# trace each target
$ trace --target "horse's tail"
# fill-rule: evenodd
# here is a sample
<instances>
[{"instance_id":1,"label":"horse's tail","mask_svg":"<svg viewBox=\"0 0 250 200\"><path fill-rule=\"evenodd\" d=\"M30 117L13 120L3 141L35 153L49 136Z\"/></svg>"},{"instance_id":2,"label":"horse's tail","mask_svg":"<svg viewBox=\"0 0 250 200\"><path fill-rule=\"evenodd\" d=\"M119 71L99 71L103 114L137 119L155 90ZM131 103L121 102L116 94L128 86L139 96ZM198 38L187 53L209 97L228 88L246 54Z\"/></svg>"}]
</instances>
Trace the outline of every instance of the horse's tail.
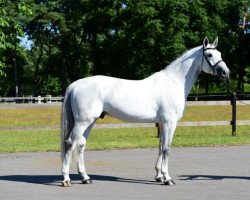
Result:
<instances>
[{"instance_id":1,"label":"horse's tail","mask_svg":"<svg viewBox=\"0 0 250 200\"><path fill-rule=\"evenodd\" d=\"M67 140L73 128L74 124L74 118L71 106L71 97L72 85L68 87L65 94L64 99L62 106L61 117L61 158L63 162L63 160L67 150L66 143L67 145Z\"/></svg>"}]
</instances>

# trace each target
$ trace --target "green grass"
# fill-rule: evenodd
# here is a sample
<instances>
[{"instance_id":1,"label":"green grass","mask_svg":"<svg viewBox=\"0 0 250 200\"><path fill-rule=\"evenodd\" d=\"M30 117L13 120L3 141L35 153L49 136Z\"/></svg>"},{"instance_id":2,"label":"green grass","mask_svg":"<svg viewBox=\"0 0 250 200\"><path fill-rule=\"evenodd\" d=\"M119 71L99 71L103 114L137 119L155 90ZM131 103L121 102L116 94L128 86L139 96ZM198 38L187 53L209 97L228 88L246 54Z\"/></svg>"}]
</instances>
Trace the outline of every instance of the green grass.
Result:
<instances>
[{"instance_id":1,"label":"green grass","mask_svg":"<svg viewBox=\"0 0 250 200\"><path fill-rule=\"evenodd\" d=\"M38 107L34 107L26 108L28 107L20 108L8 108L2 107L4 108L0 108L0 127L13 127L34 126L44 126L59 125L60 123L60 115L61 109L59 108L42 107L42 108Z\"/></svg>"},{"instance_id":2,"label":"green grass","mask_svg":"<svg viewBox=\"0 0 250 200\"><path fill-rule=\"evenodd\" d=\"M216 105L218 106L212 105L214 106L188 106L186 107L186 111L181 121L222 121L231 120L232 116L232 106L230 105ZM250 114L249 116L250 110L250 105L238 105L237 108L237 117L236 115L237 120L249 120L250 118Z\"/></svg>"},{"instance_id":3,"label":"green grass","mask_svg":"<svg viewBox=\"0 0 250 200\"><path fill-rule=\"evenodd\" d=\"M48 131L35 130L31 131L7 131L3 128L9 128L45 126L59 126L60 122L60 108L39 107L23 108L6 108L0 107L0 153L13 152L26 152L49 151L59 151L60 145L60 141L59 131L52 130ZM213 146L236 145L250 145L250 126L237 126L237 136L233 137L231 135L231 126L214 126L212 127L177 127L174 138L173 145L176 146ZM158 144L158 140L156 137L156 128L127 128L125 129L94 129L89 139L87 146L87 150L114 149L139 148L147 148L156 147ZM188 106L185 114L181 121L210 121L231 120L231 106ZM250 105L245 106L237 106L237 120L249 120ZM97 123L122 123L122 122L107 116L103 119L99 119Z\"/></svg>"},{"instance_id":4,"label":"green grass","mask_svg":"<svg viewBox=\"0 0 250 200\"><path fill-rule=\"evenodd\" d=\"M229 126L218 126L190 127L177 127L177 129L174 137L174 141L173 145L176 146L183 146L187 147L192 146L190 147L199 146L226 146L245 145L249 145L250 143L250 125L246 126L237 126L237 132L235 136L232 136L231 131L231 127Z\"/></svg>"},{"instance_id":5,"label":"green grass","mask_svg":"<svg viewBox=\"0 0 250 200\"><path fill-rule=\"evenodd\" d=\"M49 151L59 151L59 131L0 131L0 153L15 152L30 152Z\"/></svg>"},{"instance_id":6,"label":"green grass","mask_svg":"<svg viewBox=\"0 0 250 200\"><path fill-rule=\"evenodd\" d=\"M250 145L250 126L237 126L237 136L231 136L231 126L214 126L212 127L177 127L172 145L176 147L214 146ZM127 129L94 129L87 143L87 150L119 149L136 148L150 148L158 146L158 138L156 138L156 128L129 128ZM0 153L17 152L27 152L50 151L59 151L60 143L59 131L0 131Z\"/></svg>"},{"instance_id":7,"label":"green grass","mask_svg":"<svg viewBox=\"0 0 250 200\"><path fill-rule=\"evenodd\" d=\"M56 126L60 124L60 117L61 109L59 108L42 107L20 108L0 108L0 128L13 127L36 126ZM185 114L181 120L182 122L187 121L218 121L231 120L231 105L225 106L187 106ZM244 120L244 119L248 120L250 119L249 115L250 111L250 105L241 105L237 107L237 120ZM99 119L96 123L124 123L121 121L107 116L103 119Z\"/></svg>"}]
</instances>

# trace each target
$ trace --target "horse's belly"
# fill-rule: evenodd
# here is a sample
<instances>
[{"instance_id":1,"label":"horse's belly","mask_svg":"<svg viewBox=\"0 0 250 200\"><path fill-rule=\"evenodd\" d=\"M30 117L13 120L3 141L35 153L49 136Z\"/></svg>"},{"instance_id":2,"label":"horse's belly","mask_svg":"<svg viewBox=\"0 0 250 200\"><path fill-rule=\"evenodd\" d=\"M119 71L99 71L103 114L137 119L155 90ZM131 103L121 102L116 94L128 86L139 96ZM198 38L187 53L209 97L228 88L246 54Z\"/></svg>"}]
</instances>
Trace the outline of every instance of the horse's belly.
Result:
<instances>
[{"instance_id":1,"label":"horse's belly","mask_svg":"<svg viewBox=\"0 0 250 200\"><path fill-rule=\"evenodd\" d=\"M133 100L133 101L114 102L114 101L107 104L109 105L105 106L104 111L109 115L116 118L126 121L130 122L147 123L154 123L159 121L159 116L157 115L157 111L154 106L150 105L148 102L138 101Z\"/></svg>"},{"instance_id":2,"label":"horse's belly","mask_svg":"<svg viewBox=\"0 0 250 200\"><path fill-rule=\"evenodd\" d=\"M146 115L143 113L139 113L131 114L133 113L122 112L119 110L113 110L109 112L106 113L109 115L115 118L125 121L129 122L142 123L155 123L159 122L159 119L155 116Z\"/></svg>"}]
</instances>

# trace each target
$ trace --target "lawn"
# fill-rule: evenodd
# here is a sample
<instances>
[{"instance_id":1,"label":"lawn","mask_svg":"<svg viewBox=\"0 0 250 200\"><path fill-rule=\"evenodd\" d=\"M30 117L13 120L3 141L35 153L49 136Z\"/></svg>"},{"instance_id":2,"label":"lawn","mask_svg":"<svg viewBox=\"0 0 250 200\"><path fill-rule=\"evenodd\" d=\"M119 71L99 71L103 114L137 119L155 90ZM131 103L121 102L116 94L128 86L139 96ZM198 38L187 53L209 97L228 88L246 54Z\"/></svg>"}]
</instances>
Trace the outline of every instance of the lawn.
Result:
<instances>
[{"instance_id":1,"label":"lawn","mask_svg":"<svg viewBox=\"0 0 250 200\"><path fill-rule=\"evenodd\" d=\"M60 122L60 117L61 109L58 107L53 108L49 107L36 107L6 108L0 107L0 128L18 127L33 126L59 126ZM231 105L220 105L218 106L187 106L185 114L181 120L182 122L187 121L218 121L231 120ZM250 105L238 105L237 108L237 120L250 120ZM103 119L99 119L96 123L125 123L121 121L107 116Z\"/></svg>"},{"instance_id":2,"label":"lawn","mask_svg":"<svg viewBox=\"0 0 250 200\"><path fill-rule=\"evenodd\" d=\"M49 151L59 151L60 145L60 137L59 130L36 130L35 126L59 126L60 122L60 108L43 107L21 108L6 108L0 107L0 153L15 152L26 152ZM189 127L177 127L174 138L173 145L177 147L185 146L215 146L238 145L250 145L250 125L246 126L237 126L237 135L233 137L231 134L231 126ZM115 149L138 148L147 148L156 147L158 144L158 140L156 137L157 128L122 128L120 129L94 129L89 139L87 146L87 150ZM181 121L218 121L231 120L231 106L188 106L185 115ZM237 120L249 120L250 106L237 106ZM103 119L98 120L98 123L124 123L110 117L106 117ZM12 130L6 130L6 128L17 128L20 127L35 127L29 131L25 130L16 131Z\"/></svg>"},{"instance_id":3,"label":"lawn","mask_svg":"<svg viewBox=\"0 0 250 200\"><path fill-rule=\"evenodd\" d=\"M173 142L173 146L178 147L210 146L246 145L250 145L250 126L237 126L237 136L231 136L231 126L213 126L211 127L177 127ZM87 144L87 150L119 149L136 148L148 148L157 147L158 143L158 139L156 136L156 128L127 128L123 129L93 129ZM0 153L15 152L27 152L50 151L59 151L60 145L59 131L38 131L0 131Z\"/></svg>"}]
</instances>

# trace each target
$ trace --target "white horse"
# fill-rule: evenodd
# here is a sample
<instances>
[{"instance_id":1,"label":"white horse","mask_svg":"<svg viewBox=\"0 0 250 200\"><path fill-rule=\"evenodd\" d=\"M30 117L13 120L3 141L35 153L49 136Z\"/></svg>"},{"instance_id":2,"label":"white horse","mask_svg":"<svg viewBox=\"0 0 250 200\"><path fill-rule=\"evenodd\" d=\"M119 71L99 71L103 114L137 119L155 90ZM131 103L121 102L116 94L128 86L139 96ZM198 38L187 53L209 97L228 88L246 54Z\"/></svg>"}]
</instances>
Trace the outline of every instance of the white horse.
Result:
<instances>
[{"instance_id":1,"label":"white horse","mask_svg":"<svg viewBox=\"0 0 250 200\"><path fill-rule=\"evenodd\" d=\"M210 45L207 36L202 45L187 51L163 70L154 74L143 80L126 80L103 76L95 76L78 80L72 83L67 89L62 109L61 128L61 143L63 164L62 171L64 178L62 186L71 186L69 174L70 163L73 151L76 150L78 155L78 161L77 165L78 171L82 178L82 182L85 184L93 183L86 172L84 162L84 151L91 129L98 118L105 115L109 115L129 122L156 123L161 124L159 149L159 153L155 168L156 170L156 181L161 182L167 185L173 185L175 184L168 172L168 163L171 143L178 120L180 120L184 112L186 99L193 85L201 71L212 74L223 80L229 77L229 70L224 62L221 58L221 53L216 48L218 42L218 38Z\"/></svg>"}]
</instances>

